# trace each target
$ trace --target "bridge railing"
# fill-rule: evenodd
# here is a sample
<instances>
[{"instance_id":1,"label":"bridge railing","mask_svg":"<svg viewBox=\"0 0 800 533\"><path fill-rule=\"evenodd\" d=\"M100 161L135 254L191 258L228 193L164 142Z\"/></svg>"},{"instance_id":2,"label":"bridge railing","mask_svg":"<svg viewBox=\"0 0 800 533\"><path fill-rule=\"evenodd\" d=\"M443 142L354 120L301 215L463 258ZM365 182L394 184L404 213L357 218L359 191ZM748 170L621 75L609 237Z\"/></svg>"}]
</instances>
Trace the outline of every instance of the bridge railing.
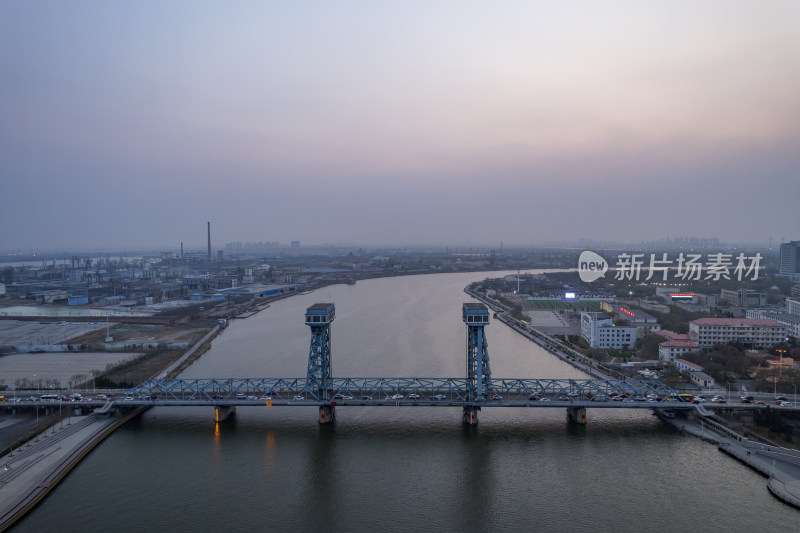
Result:
<instances>
[{"instance_id":1,"label":"bridge railing","mask_svg":"<svg viewBox=\"0 0 800 533\"><path fill-rule=\"evenodd\" d=\"M764 444L752 441L746 438L742 438L742 445L748 449L769 457L796 465L800 465L800 451L777 446Z\"/></svg>"}]
</instances>

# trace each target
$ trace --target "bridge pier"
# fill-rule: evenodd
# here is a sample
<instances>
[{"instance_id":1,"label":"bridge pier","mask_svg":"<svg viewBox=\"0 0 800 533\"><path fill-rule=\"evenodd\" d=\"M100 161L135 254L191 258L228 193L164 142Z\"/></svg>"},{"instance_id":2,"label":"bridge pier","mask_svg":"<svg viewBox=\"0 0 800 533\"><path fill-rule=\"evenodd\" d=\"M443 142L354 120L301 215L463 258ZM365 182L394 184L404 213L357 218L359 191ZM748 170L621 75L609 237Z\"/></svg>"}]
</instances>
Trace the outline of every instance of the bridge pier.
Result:
<instances>
[{"instance_id":1,"label":"bridge pier","mask_svg":"<svg viewBox=\"0 0 800 533\"><path fill-rule=\"evenodd\" d=\"M333 422L335 419L335 405L329 405L321 405L319 408L319 424L327 424Z\"/></svg>"},{"instance_id":2,"label":"bridge pier","mask_svg":"<svg viewBox=\"0 0 800 533\"><path fill-rule=\"evenodd\" d=\"M478 412L481 408L478 406L463 406L463 422L468 425L477 425L478 421Z\"/></svg>"},{"instance_id":3,"label":"bridge pier","mask_svg":"<svg viewBox=\"0 0 800 533\"><path fill-rule=\"evenodd\" d=\"M570 422L580 424L586 424L586 408L580 407L568 407L567 412L568 418Z\"/></svg>"},{"instance_id":4,"label":"bridge pier","mask_svg":"<svg viewBox=\"0 0 800 533\"><path fill-rule=\"evenodd\" d=\"M215 406L214 414L215 422L221 422L229 418L236 410L236 406Z\"/></svg>"}]
</instances>

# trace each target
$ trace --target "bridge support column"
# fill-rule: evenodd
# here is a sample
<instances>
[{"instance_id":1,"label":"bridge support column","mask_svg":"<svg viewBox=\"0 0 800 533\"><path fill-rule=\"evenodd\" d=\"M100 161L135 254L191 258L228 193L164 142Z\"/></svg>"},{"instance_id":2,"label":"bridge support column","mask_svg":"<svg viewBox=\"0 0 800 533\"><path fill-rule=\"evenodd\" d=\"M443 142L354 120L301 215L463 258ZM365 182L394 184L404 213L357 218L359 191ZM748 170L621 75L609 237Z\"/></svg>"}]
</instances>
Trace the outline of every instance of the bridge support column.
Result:
<instances>
[{"instance_id":1,"label":"bridge support column","mask_svg":"<svg viewBox=\"0 0 800 533\"><path fill-rule=\"evenodd\" d=\"M236 410L236 406L215 406L214 414L215 422L221 422L229 418Z\"/></svg>"},{"instance_id":2,"label":"bridge support column","mask_svg":"<svg viewBox=\"0 0 800 533\"><path fill-rule=\"evenodd\" d=\"M335 419L335 405L329 405L321 405L319 408L319 424L327 424L333 422Z\"/></svg>"},{"instance_id":3,"label":"bridge support column","mask_svg":"<svg viewBox=\"0 0 800 533\"><path fill-rule=\"evenodd\" d=\"M463 406L463 420L465 424L470 425L477 425L478 421L478 412L481 408L478 406Z\"/></svg>"},{"instance_id":4,"label":"bridge support column","mask_svg":"<svg viewBox=\"0 0 800 533\"><path fill-rule=\"evenodd\" d=\"M580 424L586 424L586 409L582 407L568 407L567 412L568 418L570 422Z\"/></svg>"}]
</instances>

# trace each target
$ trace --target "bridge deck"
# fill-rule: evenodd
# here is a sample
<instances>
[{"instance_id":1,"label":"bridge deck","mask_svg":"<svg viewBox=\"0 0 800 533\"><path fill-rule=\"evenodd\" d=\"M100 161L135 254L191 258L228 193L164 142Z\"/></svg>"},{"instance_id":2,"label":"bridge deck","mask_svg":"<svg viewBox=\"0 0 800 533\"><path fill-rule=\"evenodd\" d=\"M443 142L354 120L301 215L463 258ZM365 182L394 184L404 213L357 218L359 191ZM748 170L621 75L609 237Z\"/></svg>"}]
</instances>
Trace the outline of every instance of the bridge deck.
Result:
<instances>
[{"instance_id":1,"label":"bridge deck","mask_svg":"<svg viewBox=\"0 0 800 533\"><path fill-rule=\"evenodd\" d=\"M339 406L376 406L451 407L458 406L547 408L558 407L645 409L695 409L695 404L680 401L677 392L656 380L544 379L492 379L488 393L482 398L472 397L467 378L376 377L372 378L330 378L326 387L320 387L317 381L300 378L151 379L130 390L127 399L122 402L132 405L159 405L188 406L205 405L228 406L315 406L335 404ZM731 407L750 409L766 407L762 404L704 404L712 408Z\"/></svg>"}]
</instances>

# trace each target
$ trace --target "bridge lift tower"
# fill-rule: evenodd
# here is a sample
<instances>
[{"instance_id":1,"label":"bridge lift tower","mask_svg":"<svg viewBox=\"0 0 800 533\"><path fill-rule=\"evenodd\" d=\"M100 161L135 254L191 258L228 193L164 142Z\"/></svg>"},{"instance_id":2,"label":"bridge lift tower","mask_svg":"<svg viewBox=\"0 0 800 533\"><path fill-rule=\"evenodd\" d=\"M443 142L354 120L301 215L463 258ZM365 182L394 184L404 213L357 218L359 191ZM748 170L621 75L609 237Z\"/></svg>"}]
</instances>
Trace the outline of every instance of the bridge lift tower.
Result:
<instances>
[{"instance_id":1,"label":"bridge lift tower","mask_svg":"<svg viewBox=\"0 0 800 533\"><path fill-rule=\"evenodd\" d=\"M489 322L489 311L486 305L478 303L463 303L462 317L467 326L467 384L468 390L467 395L471 402L485 402L488 396L492 395L491 374L489 364L488 345L485 334L484 329ZM477 425L477 413L480 409L479 405L472 404L463 407L463 418L465 423L471 425Z\"/></svg>"},{"instance_id":2,"label":"bridge lift tower","mask_svg":"<svg viewBox=\"0 0 800 533\"><path fill-rule=\"evenodd\" d=\"M308 362L307 381L309 389L313 386L322 401L327 402L319 408L320 416L319 420L320 424L332 422L335 417L335 406L330 402L331 386L331 324L335 317L335 305L331 303L317 303L306 309L305 320L311 331L311 337Z\"/></svg>"}]
</instances>

